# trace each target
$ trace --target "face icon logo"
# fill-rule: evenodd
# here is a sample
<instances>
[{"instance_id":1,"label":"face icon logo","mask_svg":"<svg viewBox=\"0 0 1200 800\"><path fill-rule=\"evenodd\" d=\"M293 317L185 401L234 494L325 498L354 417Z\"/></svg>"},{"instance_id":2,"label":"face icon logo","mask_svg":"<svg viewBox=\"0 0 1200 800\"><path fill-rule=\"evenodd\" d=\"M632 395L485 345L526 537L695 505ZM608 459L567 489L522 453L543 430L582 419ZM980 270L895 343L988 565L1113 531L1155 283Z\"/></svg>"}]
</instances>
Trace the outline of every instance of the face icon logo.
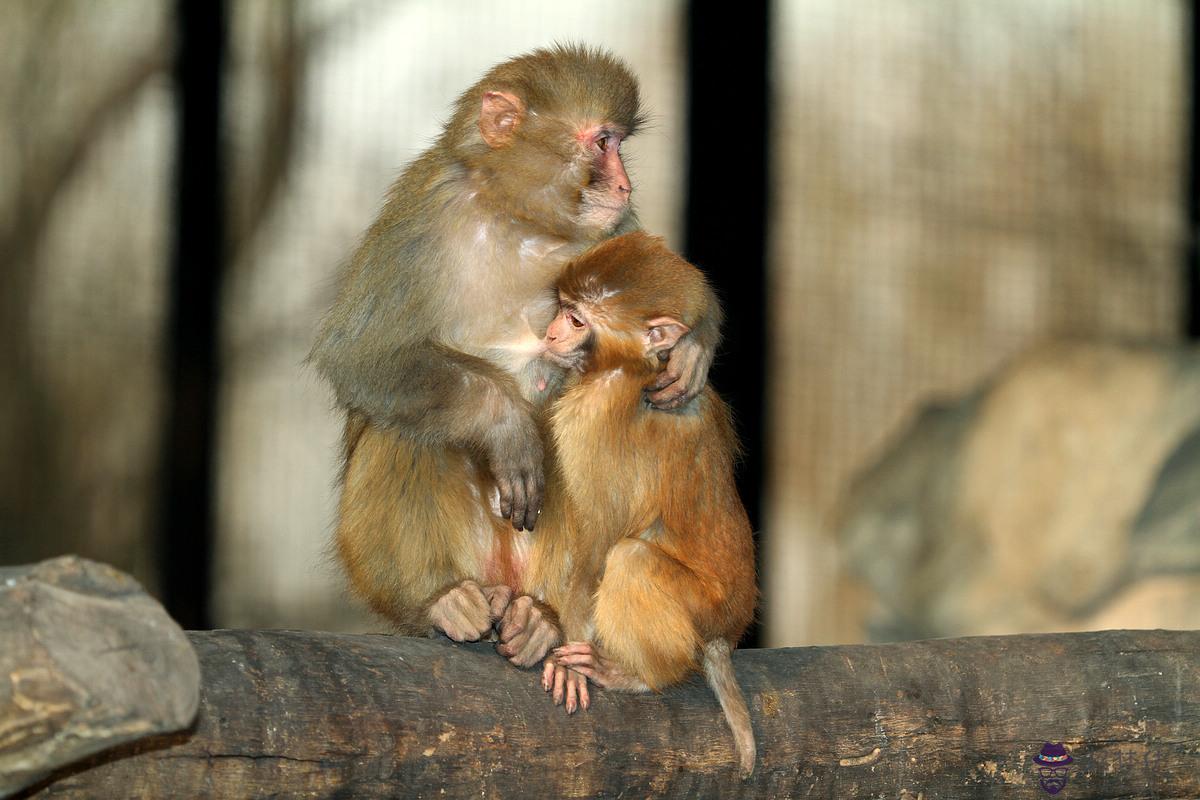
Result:
<instances>
[{"instance_id":1,"label":"face icon logo","mask_svg":"<svg viewBox=\"0 0 1200 800\"><path fill-rule=\"evenodd\" d=\"M1064 789L1067 783L1069 775L1069 765L1074 761L1069 752L1062 744L1046 742L1033 760L1035 764L1041 788L1051 795L1056 795Z\"/></svg>"}]
</instances>

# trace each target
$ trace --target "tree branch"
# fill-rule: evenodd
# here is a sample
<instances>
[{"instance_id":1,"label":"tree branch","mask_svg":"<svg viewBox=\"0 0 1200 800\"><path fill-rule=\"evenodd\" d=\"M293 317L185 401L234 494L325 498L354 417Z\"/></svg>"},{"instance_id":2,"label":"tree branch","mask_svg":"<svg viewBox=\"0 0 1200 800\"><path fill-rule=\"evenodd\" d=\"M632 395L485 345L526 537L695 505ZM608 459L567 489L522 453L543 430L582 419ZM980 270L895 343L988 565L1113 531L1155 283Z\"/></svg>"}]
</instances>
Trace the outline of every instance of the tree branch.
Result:
<instances>
[{"instance_id":1,"label":"tree branch","mask_svg":"<svg viewBox=\"0 0 1200 800\"><path fill-rule=\"evenodd\" d=\"M443 640L270 631L216 631L189 634L204 674L198 722L189 733L163 736L96 758L42 786L38 797L188 796L519 797L776 797L997 798L1042 796L1034 759L1045 742L1063 742L1073 754L1067 794L1070 798L1179 798L1200 796L1200 633L1153 631L969 638L880 645L742 651L734 655L738 676L750 703L760 755L754 773L745 783L737 777L731 739L715 699L699 681L653 696L596 691L591 710L569 717L540 690L536 673L513 668L485 645L457 646Z\"/></svg>"}]
</instances>

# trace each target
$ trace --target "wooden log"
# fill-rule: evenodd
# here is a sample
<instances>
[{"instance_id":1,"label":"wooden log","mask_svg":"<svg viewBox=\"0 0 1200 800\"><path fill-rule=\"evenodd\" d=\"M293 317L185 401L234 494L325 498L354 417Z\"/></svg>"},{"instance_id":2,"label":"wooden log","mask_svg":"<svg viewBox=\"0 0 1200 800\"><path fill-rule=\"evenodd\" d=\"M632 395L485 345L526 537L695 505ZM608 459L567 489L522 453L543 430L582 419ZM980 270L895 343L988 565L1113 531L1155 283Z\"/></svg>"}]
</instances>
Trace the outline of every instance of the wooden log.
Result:
<instances>
[{"instance_id":1,"label":"wooden log","mask_svg":"<svg viewBox=\"0 0 1200 800\"><path fill-rule=\"evenodd\" d=\"M43 778L55 769L118 744L153 734L179 730L189 725L198 708L200 677L197 659L184 633L134 579L108 566L73 557L64 557L25 567L0 568L0 797L5 797Z\"/></svg>"},{"instance_id":2,"label":"wooden log","mask_svg":"<svg viewBox=\"0 0 1200 800\"><path fill-rule=\"evenodd\" d=\"M699 680L654 696L596 691L592 710L569 717L541 691L535 671L516 670L485 645L454 645L445 640L267 631L215 631L191 634L204 674L199 720L191 732L138 743L55 776L31 795L42 797L422 797L586 798L621 797L1030 798L1044 796L1034 759L1046 742L1062 742L1073 756L1064 798L1179 798L1200 796L1200 632L1138 631L950 639L895 644L744 651L734 655L739 680L750 699L760 758L749 780L738 779L731 739L715 700Z\"/></svg>"}]
</instances>

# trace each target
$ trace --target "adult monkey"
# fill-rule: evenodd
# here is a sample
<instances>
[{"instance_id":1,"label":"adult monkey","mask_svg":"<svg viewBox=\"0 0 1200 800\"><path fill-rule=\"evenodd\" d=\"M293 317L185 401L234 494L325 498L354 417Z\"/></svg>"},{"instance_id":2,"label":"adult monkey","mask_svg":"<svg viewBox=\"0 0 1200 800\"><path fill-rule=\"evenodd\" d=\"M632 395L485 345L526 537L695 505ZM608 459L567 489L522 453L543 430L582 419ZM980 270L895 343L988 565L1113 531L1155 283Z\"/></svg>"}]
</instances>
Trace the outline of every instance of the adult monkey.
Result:
<instances>
[{"instance_id":1,"label":"adult monkey","mask_svg":"<svg viewBox=\"0 0 1200 800\"><path fill-rule=\"evenodd\" d=\"M561 371L538 357L543 333L558 311L553 282L566 262L599 240L637 227L630 205L631 186L620 156L620 145L641 122L637 82L625 66L607 53L575 45L531 52L498 65L463 94L437 142L404 171L345 270L336 300L321 324L311 357L347 413L337 548L355 591L402 633L426 634L432 626L458 641L479 639L499 620L500 652L522 667L537 663L562 637L552 610L530 597L511 597L543 498L543 446L535 412L559 387ZM672 349L666 371L648 388L648 402L663 410L678 407L703 389L719 334L719 311L714 311Z\"/></svg>"}]
</instances>

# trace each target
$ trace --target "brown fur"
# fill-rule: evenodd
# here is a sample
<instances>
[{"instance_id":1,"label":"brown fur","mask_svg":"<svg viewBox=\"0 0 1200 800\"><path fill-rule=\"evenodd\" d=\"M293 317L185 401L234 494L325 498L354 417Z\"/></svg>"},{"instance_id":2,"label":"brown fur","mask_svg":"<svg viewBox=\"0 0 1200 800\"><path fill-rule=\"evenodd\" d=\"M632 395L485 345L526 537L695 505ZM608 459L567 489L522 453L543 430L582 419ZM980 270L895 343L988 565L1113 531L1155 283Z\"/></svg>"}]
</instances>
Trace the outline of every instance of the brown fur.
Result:
<instances>
[{"instance_id":1,"label":"brown fur","mask_svg":"<svg viewBox=\"0 0 1200 800\"><path fill-rule=\"evenodd\" d=\"M655 354L647 354L644 334L651 319L669 317L691 327L705 314L712 295L701 273L653 237L637 232L609 240L568 266L558 284L562 301L585 316L592 328L591 348L582 371L549 410L557 466L531 566L534 581L560 613L567 641L594 640L600 651L633 680L626 687L659 690L703 667L733 726L744 770L753 767L754 749L745 702L733 681L729 653L751 620L756 601L752 532L732 478L738 448L727 407L710 387L676 413L650 410L642 400L642 387L661 366Z\"/></svg>"},{"instance_id":2,"label":"brown fur","mask_svg":"<svg viewBox=\"0 0 1200 800\"><path fill-rule=\"evenodd\" d=\"M640 121L637 81L619 61L604 53L577 46L535 51L497 66L463 94L438 141L404 171L344 272L336 301L322 322L310 359L330 382L347 417L343 487L335 542L355 592L404 633L428 632L431 603L463 578L520 585L519 534L491 512L488 498L498 485L504 498L528 497L527 527L532 526L542 479L542 443L534 413L558 390L560 372L537 358L536 347L556 307L551 285L566 261L593 243L637 224L628 205L613 211L602 195L617 191L596 153L577 137L581 125L605 125L625 136L633 133ZM519 109L513 125L498 131L486 97L500 97L494 107ZM694 345L711 351L715 336Z\"/></svg>"}]
</instances>

